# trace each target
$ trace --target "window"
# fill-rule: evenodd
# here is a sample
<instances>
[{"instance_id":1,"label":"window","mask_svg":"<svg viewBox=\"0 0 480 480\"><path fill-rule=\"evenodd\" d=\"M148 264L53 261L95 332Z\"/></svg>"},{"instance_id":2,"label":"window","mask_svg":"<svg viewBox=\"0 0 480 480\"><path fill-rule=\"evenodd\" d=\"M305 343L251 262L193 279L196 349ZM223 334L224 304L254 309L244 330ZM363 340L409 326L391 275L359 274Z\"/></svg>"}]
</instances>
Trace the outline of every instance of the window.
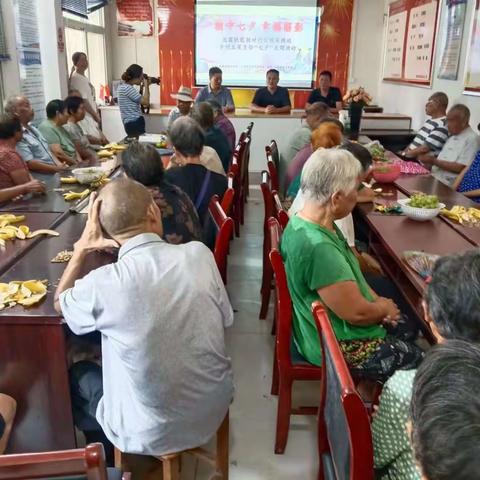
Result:
<instances>
[{"instance_id":1,"label":"window","mask_svg":"<svg viewBox=\"0 0 480 480\"><path fill-rule=\"evenodd\" d=\"M100 9L90 14L87 19L72 15L64 11L65 33L66 49L69 75L73 65L71 57L74 52L79 51L86 53L89 61L89 67L86 73L96 92L96 98L98 101L101 85L107 84L106 52L105 39L104 12Z\"/></svg>"}]
</instances>

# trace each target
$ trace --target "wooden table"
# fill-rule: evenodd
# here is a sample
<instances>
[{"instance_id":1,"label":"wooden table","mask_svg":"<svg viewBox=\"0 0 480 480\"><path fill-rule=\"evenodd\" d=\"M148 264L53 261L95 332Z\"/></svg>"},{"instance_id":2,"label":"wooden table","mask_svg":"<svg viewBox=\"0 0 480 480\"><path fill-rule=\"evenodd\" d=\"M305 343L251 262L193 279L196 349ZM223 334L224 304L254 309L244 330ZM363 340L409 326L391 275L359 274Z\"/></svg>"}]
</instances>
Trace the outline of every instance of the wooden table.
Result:
<instances>
[{"instance_id":1,"label":"wooden table","mask_svg":"<svg viewBox=\"0 0 480 480\"><path fill-rule=\"evenodd\" d=\"M427 222L418 222L410 219L405 216L385 215L374 211L373 204L362 204L355 209L355 217L359 227L368 231L369 247L379 261L385 272L397 286L409 304L417 314L420 326L427 338L431 338L431 332L423 320L423 314L421 303L424 294L425 284L421 277L412 270L403 260L403 252L410 250L417 250L440 255L453 254L474 248L475 245L448 222L439 217ZM395 186L384 187L384 191L391 191L395 195L384 198L393 201L399 198L404 198L405 194ZM427 176L421 176L425 179L419 182L423 185L434 181L433 177ZM413 181L409 176L406 182ZM420 175L412 178L421 179ZM400 182L404 180L404 176Z\"/></svg>"},{"instance_id":2,"label":"wooden table","mask_svg":"<svg viewBox=\"0 0 480 480\"><path fill-rule=\"evenodd\" d=\"M462 194L457 192L430 175L403 175L395 182L395 186L400 190L410 196L414 192L419 191L428 194L438 196L440 202L444 203L449 209L455 205L461 205L467 207L480 208L479 204L474 202ZM464 226L445 217L441 217L443 221L447 223L462 236L476 246L480 246L480 228Z\"/></svg>"},{"instance_id":3,"label":"wooden table","mask_svg":"<svg viewBox=\"0 0 480 480\"><path fill-rule=\"evenodd\" d=\"M0 392L10 395L17 400L18 407L8 451L12 453L67 449L76 447L69 389L65 326L60 315L54 310L53 299L56 286L66 264L54 264L49 261L61 250L70 249L82 233L87 216L79 214L67 216L56 229L61 236L44 238L28 251L10 268L2 276L2 281L37 279L45 279L49 281L48 294L41 303L28 309L20 306L0 311ZM112 261L112 257L104 253L95 253L88 256L83 269L84 274L93 269Z\"/></svg>"}]
</instances>

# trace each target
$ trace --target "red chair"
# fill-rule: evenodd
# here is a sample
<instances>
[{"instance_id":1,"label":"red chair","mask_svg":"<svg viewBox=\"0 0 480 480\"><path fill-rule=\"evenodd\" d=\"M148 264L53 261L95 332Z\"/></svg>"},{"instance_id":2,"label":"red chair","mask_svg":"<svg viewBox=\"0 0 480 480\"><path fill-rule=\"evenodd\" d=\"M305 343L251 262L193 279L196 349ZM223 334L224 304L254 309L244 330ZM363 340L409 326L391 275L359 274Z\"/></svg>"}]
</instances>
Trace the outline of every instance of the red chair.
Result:
<instances>
[{"instance_id":1,"label":"red chair","mask_svg":"<svg viewBox=\"0 0 480 480\"><path fill-rule=\"evenodd\" d=\"M244 130L245 136L249 140L246 146L244 160L244 187L245 195L244 199L246 203L249 194L249 164L250 158L251 136L254 123L250 122L245 131Z\"/></svg>"},{"instance_id":2,"label":"red chair","mask_svg":"<svg viewBox=\"0 0 480 480\"><path fill-rule=\"evenodd\" d=\"M278 156L278 150L276 144L273 139L271 144L265 147L266 154L267 160L267 166L270 176L272 189L278 192L280 188L279 186L278 167L278 163L275 163L272 153L272 142L274 145L273 150L276 150Z\"/></svg>"},{"instance_id":3,"label":"red chair","mask_svg":"<svg viewBox=\"0 0 480 480\"><path fill-rule=\"evenodd\" d=\"M274 215L278 220L283 231L285 229L288 223L289 219L289 215L284 209L279 195L276 191L272 191Z\"/></svg>"},{"instance_id":4,"label":"red chair","mask_svg":"<svg viewBox=\"0 0 480 480\"><path fill-rule=\"evenodd\" d=\"M227 216L231 215L234 198L235 191L234 190L234 178L235 174L231 171L227 175L228 182L228 186L222 198L221 203L222 208Z\"/></svg>"},{"instance_id":5,"label":"red chair","mask_svg":"<svg viewBox=\"0 0 480 480\"><path fill-rule=\"evenodd\" d=\"M107 469L105 462L105 457L103 445L99 443L93 443L82 449L48 452L6 455L0 456L0 480L20 480L40 478L50 478L82 476L88 480L129 480L131 477L130 473L123 473L118 469Z\"/></svg>"},{"instance_id":6,"label":"red chair","mask_svg":"<svg viewBox=\"0 0 480 480\"><path fill-rule=\"evenodd\" d=\"M231 210L231 216L234 221L234 225L235 233L236 237L240 237L240 233L241 213L243 207L241 194L242 195L243 188L241 184L240 169L239 161L235 152L232 159L232 164L230 168L229 175L231 174L233 177L233 181L232 179L234 193L232 209Z\"/></svg>"},{"instance_id":7,"label":"red chair","mask_svg":"<svg viewBox=\"0 0 480 480\"><path fill-rule=\"evenodd\" d=\"M275 289L276 299L275 304L277 324L276 329L276 336L271 394L278 395L277 420L275 447L275 453L280 454L284 453L288 437L291 414L314 415L318 412L318 407L302 407L292 408L292 387L295 380L307 381L312 380L317 381L321 379L322 369L309 363L298 353L292 338L292 303L288 287L285 269L279 250L280 234L280 226L276 218L270 218L268 222L271 245L270 257L275 277Z\"/></svg>"},{"instance_id":8,"label":"red chair","mask_svg":"<svg viewBox=\"0 0 480 480\"><path fill-rule=\"evenodd\" d=\"M214 255L215 260L223 281L225 285L227 282L227 261L229 245L230 240L232 237L234 226L233 220L225 214L220 203L217 195L214 195L210 201L209 206L209 214L215 225L217 232L215 240Z\"/></svg>"},{"instance_id":9,"label":"red chair","mask_svg":"<svg viewBox=\"0 0 480 480\"><path fill-rule=\"evenodd\" d=\"M373 450L369 416L366 406L357 391L355 385L324 308L320 302L315 302L312 306L312 310L319 334L322 353L322 375L321 400L318 418L318 441L320 465L318 479L374 480L373 455Z\"/></svg>"},{"instance_id":10,"label":"red chair","mask_svg":"<svg viewBox=\"0 0 480 480\"><path fill-rule=\"evenodd\" d=\"M231 172L235 174L234 185L235 194L234 197L234 208L233 212L235 225L235 233L238 238L240 235L240 225L244 225L244 214L246 199L246 191L245 187L248 182L245 178L248 173L248 160L250 144L250 138L243 132L233 154Z\"/></svg>"},{"instance_id":11,"label":"red chair","mask_svg":"<svg viewBox=\"0 0 480 480\"><path fill-rule=\"evenodd\" d=\"M268 221L270 217L276 217L274 210L273 199L270 183L270 178L267 171L262 171L260 185L264 202L263 247L263 258L262 281L260 293L261 293L261 307L259 315L259 319L265 319L267 315L271 292L273 277L273 272L269 258L270 247Z\"/></svg>"}]
</instances>

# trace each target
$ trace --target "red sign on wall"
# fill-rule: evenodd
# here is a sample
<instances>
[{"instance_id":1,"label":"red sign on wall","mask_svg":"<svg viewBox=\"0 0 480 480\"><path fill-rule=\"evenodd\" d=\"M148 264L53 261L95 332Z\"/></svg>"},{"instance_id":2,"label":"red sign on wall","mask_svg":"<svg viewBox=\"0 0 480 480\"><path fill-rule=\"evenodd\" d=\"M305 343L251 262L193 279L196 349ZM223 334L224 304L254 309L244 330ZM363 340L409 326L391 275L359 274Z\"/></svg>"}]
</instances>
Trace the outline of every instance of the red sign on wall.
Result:
<instances>
[{"instance_id":1,"label":"red sign on wall","mask_svg":"<svg viewBox=\"0 0 480 480\"><path fill-rule=\"evenodd\" d=\"M153 36L153 9L150 0L117 0L117 14L118 36Z\"/></svg>"}]
</instances>

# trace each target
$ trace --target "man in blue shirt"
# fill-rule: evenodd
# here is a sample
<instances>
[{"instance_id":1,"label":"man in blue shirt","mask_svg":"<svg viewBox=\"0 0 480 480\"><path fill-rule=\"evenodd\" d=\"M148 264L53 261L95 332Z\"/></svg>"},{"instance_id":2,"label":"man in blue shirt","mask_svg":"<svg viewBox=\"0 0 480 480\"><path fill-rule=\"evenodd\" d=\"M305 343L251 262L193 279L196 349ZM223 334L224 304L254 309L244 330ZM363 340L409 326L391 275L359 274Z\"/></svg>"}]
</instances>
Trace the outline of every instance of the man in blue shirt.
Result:
<instances>
[{"instance_id":1,"label":"man in blue shirt","mask_svg":"<svg viewBox=\"0 0 480 480\"><path fill-rule=\"evenodd\" d=\"M5 109L7 113L18 118L22 124L23 136L21 141L17 143L16 149L19 154L26 163L30 171L47 174L53 174L65 170L69 167L61 163L50 150L48 142L37 128L30 124L34 117L34 112L29 101L26 97L16 96L9 99L5 105Z\"/></svg>"},{"instance_id":2,"label":"man in blue shirt","mask_svg":"<svg viewBox=\"0 0 480 480\"><path fill-rule=\"evenodd\" d=\"M269 69L266 74L267 86L257 90L254 97L250 108L252 112L269 114L290 113L291 109L291 104L288 89L283 87L278 86L279 80L279 71L275 69Z\"/></svg>"},{"instance_id":3,"label":"man in blue shirt","mask_svg":"<svg viewBox=\"0 0 480 480\"><path fill-rule=\"evenodd\" d=\"M210 100L214 100L222 106L223 112L227 113L236 111L231 91L226 87L222 87L222 70L218 67L211 67L209 70L209 84L200 90L199 91L195 99L195 103L204 102Z\"/></svg>"}]
</instances>

